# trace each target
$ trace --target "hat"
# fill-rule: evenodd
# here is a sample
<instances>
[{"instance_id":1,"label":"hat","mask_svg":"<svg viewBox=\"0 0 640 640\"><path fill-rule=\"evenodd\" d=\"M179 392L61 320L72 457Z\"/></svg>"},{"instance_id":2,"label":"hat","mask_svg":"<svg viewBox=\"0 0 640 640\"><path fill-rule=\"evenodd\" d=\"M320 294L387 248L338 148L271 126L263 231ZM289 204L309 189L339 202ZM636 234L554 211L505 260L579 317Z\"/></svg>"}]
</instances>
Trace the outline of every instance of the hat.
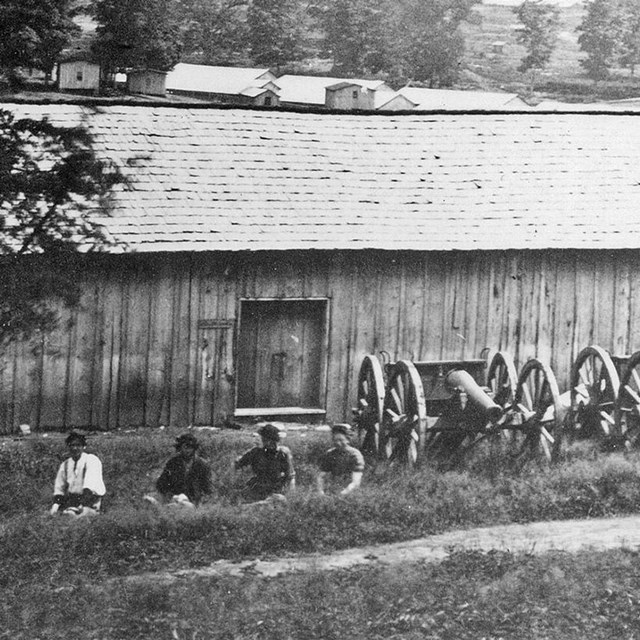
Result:
<instances>
[{"instance_id":1,"label":"hat","mask_svg":"<svg viewBox=\"0 0 640 640\"><path fill-rule=\"evenodd\" d=\"M75 431L71 431L66 438L65 441L66 444L69 445L73 442L79 442L82 446L86 446L86 436L79 432Z\"/></svg>"},{"instance_id":2,"label":"hat","mask_svg":"<svg viewBox=\"0 0 640 640\"><path fill-rule=\"evenodd\" d=\"M345 436L351 436L351 425L344 423L335 423L331 428L331 434L341 434Z\"/></svg>"},{"instance_id":3,"label":"hat","mask_svg":"<svg viewBox=\"0 0 640 640\"><path fill-rule=\"evenodd\" d=\"M258 433L260 437L267 440L278 441L280 440L280 430L275 425L271 424L265 424L258 429Z\"/></svg>"},{"instance_id":4,"label":"hat","mask_svg":"<svg viewBox=\"0 0 640 640\"><path fill-rule=\"evenodd\" d=\"M186 445L195 449L199 448L199 443L194 435L190 433L186 433L176 437L175 446L177 450L181 445Z\"/></svg>"}]
</instances>

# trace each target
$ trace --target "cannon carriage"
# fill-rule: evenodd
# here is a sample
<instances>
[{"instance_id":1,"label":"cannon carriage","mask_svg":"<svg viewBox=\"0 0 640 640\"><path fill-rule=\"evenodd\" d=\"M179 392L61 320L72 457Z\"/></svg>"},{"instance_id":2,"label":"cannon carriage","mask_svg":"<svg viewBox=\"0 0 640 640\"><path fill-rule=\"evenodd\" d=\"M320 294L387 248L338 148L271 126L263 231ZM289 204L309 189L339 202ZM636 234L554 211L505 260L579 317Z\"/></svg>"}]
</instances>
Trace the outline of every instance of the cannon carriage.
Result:
<instances>
[{"instance_id":1,"label":"cannon carriage","mask_svg":"<svg viewBox=\"0 0 640 640\"><path fill-rule=\"evenodd\" d=\"M567 430L573 438L599 438L613 445L632 446L640 438L640 351L627 355L613 355L599 346L593 345L582 350L578 355L572 367L570 378L570 408L567 418Z\"/></svg>"},{"instance_id":2,"label":"cannon carriage","mask_svg":"<svg viewBox=\"0 0 640 640\"><path fill-rule=\"evenodd\" d=\"M376 356L365 355L359 374L354 418L363 452L388 461L411 465L428 456L456 458L469 448L488 438L507 447L518 457L526 452L540 454L550 460L557 455L561 441L563 411L555 376L549 367L537 359L528 360L518 376L512 359L506 352L496 352L493 357L473 360L399 361L382 364Z\"/></svg>"}]
</instances>

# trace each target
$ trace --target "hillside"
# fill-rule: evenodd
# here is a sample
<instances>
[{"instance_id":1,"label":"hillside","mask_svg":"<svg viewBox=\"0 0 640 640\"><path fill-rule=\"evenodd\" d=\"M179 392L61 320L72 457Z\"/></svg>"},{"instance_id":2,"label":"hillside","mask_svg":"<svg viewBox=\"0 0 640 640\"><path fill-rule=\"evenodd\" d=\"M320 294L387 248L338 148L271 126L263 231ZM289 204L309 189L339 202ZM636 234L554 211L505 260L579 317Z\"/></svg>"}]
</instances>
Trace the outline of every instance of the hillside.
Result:
<instances>
[{"instance_id":1,"label":"hillside","mask_svg":"<svg viewBox=\"0 0 640 640\"><path fill-rule=\"evenodd\" d=\"M517 70L526 49L517 43L518 21L512 6L501 4L483 4L474 9L479 18L464 26L466 50L460 87L468 88L501 89L525 95L528 91L529 78ZM535 100L550 98L563 100L584 101L608 97L613 98L629 97L640 94L640 84L625 71L617 71L612 81L595 86L585 75L579 61L586 56L579 49L577 28L583 19L585 5L577 3L568 6L559 5L561 25L558 42L549 66L536 80ZM503 42L501 51L495 51L492 45L498 42Z\"/></svg>"}]
</instances>

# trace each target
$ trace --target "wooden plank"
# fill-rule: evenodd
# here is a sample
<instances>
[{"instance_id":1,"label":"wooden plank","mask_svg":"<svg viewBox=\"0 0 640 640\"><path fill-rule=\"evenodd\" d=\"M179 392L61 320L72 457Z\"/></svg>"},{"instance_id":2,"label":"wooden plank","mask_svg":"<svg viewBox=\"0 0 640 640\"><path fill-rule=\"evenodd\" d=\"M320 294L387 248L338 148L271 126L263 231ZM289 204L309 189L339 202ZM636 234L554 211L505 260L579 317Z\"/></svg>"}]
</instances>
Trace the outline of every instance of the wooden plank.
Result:
<instances>
[{"instance_id":1,"label":"wooden plank","mask_svg":"<svg viewBox=\"0 0 640 640\"><path fill-rule=\"evenodd\" d=\"M443 341L445 318L445 297L447 268L442 254L428 255L425 265L425 276L427 280L427 297L424 302L422 324L422 340L419 358L423 360L433 360L442 358L443 348Z\"/></svg>"},{"instance_id":2,"label":"wooden plank","mask_svg":"<svg viewBox=\"0 0 640 640\"><path fill-rule=\"evenodd\" d=\"M43 365L42 365L44 346L42 337L35 337L29 340L16 342L16 357L13 371L14 391L14 423L18 425L24 423L29 424L33 430L41 430L40 418L42 399L42 377Z\"/></svg>"},{"instance_id":3,"label":"wooden plank","mask_svg":"<svg viewBox=\"0 0 640 640\"><path fill-rule=\"evenodd\" d=\"M353 373L352 360L348 353L351 348L351 328L353 309L352 305L355 286L355 277L352 267L350 254L341 252L332 256L329 278L330 295L332 302L330 349L327 378L327 393L329 400L327 405L328 419L338 421L350 420L350 407L348 387ZM385 316L390 310L385 304L381 318L387 331L395 331L395 322L387 323ZM383 332L383 340L396 340ZM397 291L392 294L397 299Z\"/></svg>"},{"instance_id":4,"label":"wooden plank","mask_svg":"<svg viewBox=\"0 0 640 640\"><path fill-rule=\"evenodd\" d=\"M538 314L536 340L538 357L544 361L551 363L553 359L552 344L552 333L554 321L554 317L556 293L556 283L554 262L554 258L547 253L541 255L539 270L537 277L538 301Z\"/></svg>"},{"instance_id":5,"label":"wooden plank","mask_svg":"<svg viewBox=\"0 0 640 640\"><path fill-rule=\"evenodd\" d=\"M101 280L101 286L99 292L99 310L96 316L96 322L101 324L97 330L99 347L96 351L95 360L96 381L94 385L94 396L93 415L97 416L97 422L102 429L112 430L118 427L118 380L120 372L121 340L123 285L126 275L122 264L115 261L106 262L104 266L105 275Z\"/></svg>"},{"instance_id":6,"label":"wooden plank","mask_svg":"<svg viewBox=\"0 0 640 640\"><path fill-rule=\"evenodd\" d=\"M173 292L172 263L163 258L159 258L152 261L152 271L154 275L149 281L150 293L150 303L148 321L148 342L146 362L146 374L147 386L145 399L144 416L145 426L156 427L169 424L170 381L172 354L171 348L173 313L171 306Z\"/></svg>"},{"instance_id":7,"label":"wooden plank","mask_svg":"<svg viewBox=\"0 0 640 640\"><path fill-rule=\"evenodd\" d=\"M191 423L191 418L193 391L191 384L193 367L192 362L195 357L196 347L192 343L192 327L198 320L192 320L193 309L191 290L193 286L191 256L176 256L172 259L175 269L172 290L173 299L172 304L173 313L172 318L171 394L170 399L170 426L185 427Z\"/></svg>"},{"instance_id":8,"label":"wooden plank","mask_svg":"<svg viewBox=\"0 0 640 640\"><path fill-rule=\"evenodd\" d=\"M0 350L0 434L5 435L11 434L17 426L15 412L15 397L16 385L14 379L14 369L16 365L16 349L15 344L11 343L3 346Z\"/></svg>"},{"instance_id":9,"label":"wooden plank","mask_svg":"<svg viewBox=\"0 0 640 640\"><path fill-rule=\"evenodd\" d=\"M83 291L78 306L72 314L69 329L69 345L67 355L67 385L65 397L64 426L68 428L92 428L92 410L94 386L93 378L95 368L94 364L97 293L97 285L92 278L83 282Z\"/></svg>"},{"instance_id":10,"label":"wooden plank","mask_svg":"<svg viewBox=\"0 0 640 640\"><path fill-rule=\"evenodd\" d=\"M525 362L532 358L539 357L538 340L539 287L540 283L539 273L541 268L540 259L540 254L528 254L522 257L518 275L521 295L520 300L519 322L520 326L518 352L521 360Z\"/></svg>"},{"instance_id":11,"label":"wooden plank","mask_svg":"<svg viewBox=\"0 0 640 640\"><path fill-rule=\"evenodd\" d=\"M629 326L629 341L628 350L630 354L640 349L640 252L634 251L629 253L630 277Z\"/></svg>"},{"instance_id":12,"label":"wooden plank","mask_svg":"<svg viewBox=\"0 0 640 640\"><path fill-rule=\"evenodd\" d=\"M472 268L475 274L475 330L472 339L471 348L467 345L469 357L475 357L486 356L487 352L495 348L494 340L488 338L489 320L491 312L491 261L487 254L478 253L474 257ZM474 307L468 307L467 313L474 313Z\"/></svg>"},{"instance_id":13,"label":"wooden plank","mask_svg":"<svg viewBox=\"0 0 640 640\"><path fill-rule=\"evenodd\" d=\"M594 342L610 352L614 347L613 338L614 318L615 286L616 278L614 260L603 259L600 255L600 259L596 260L595 267L595 278L596 286L594 298L595 310L594 318L595 322L594 327Z\"/></svg>"},{"instance_id":14,"label":"wooden plank","mask_svg":"<svg viewBox=\"0 0 640 640\"><path fill-rule=\"evenodd\" d=\"M554 324L552 338L552 349L553 357L550 364L556 376L561 392L566 389L570 370L573 361L572 354L572 344L574 344L575 322L575 302L574 295L576 283L576 255L571 252L560 252L555 255L556 287Z\"/></svg>"},{"instance_id":15,"label":"wooden plank","mask_svg":"<svg viewBox=\"0 0 640 640\"><path fill-rule=\"evenodd\" d=\"M463 273L464 281L462 283L466 290L465 297L464 320L460 334L463 336L461 357L466 360L473 358L479 357L480 353L484 347L484 343L477 344L476 339L477 325L483 321L484 317L480 309L480 281L482 277L479 267L479 260L477 254L465 254L463 258Z\"/></svg>"},{"instance_id":16,"label":"wooden plank","mask_svg":"<svg viewBox=\"0 0 640 640\"><path fill-rule=\"evenodd\" d=\"M629 354L629 332L631 281L631 268L629 262L629 254L625 252L618 256L613 265L615 274L615 286L613 306L613 324L612 351L614 355L622 355Z\"/></svg>"},{"instance_id":17,"label":"wooden plank","mask_svg":"<svg viewBox=\"0 0 640 640\"><path fill-rule=\"evenodd\" d=\"M504 349L512 355L516 361L522 365L527 360L520 352L521 311L522 289L521 255L516 252L507 252L505 256L505 272L503 306L503 326L502 330Z\"/></svg>"},{"instance_id":18,"label":"wooden plank","mask_svg":"<svg viewBox=\"0 0 640 640\"><path fill-rule=\"evenodd\" d=\"M422 323L424 304L426 293L424 286L424 261L422 255L405 254L403 262L401 295L400 297L402 322L401 326L400 343L401 351L409 354L411 360L418 360L421 356Z\"/></svg>"},{"instance_id":19,"label":"wooden plank","mask_svg":"<svg viewBox=\"0 0 640 640\"><path fill-rule=\"evenodd\" d=\"M466 270L465 265L459 254L454 254L446 258L445 287L445 300L444 304L445 316L443 326L442 349L441 359L462 360L465 338L464 333L467 289L466 284Z\"/></svg>"},{"instance_id":20,"label":"wooden plank","mask_svg":"<svg viewBox=\"0 0 640 640\"><path fill-rule=\"evenodd\" d=\"M594 344L594 331L595 323L594 319L595 309L595 262L588 254L577 253L575 263L575 280L574 291L575 323L574 338L571 353L571 361L574 362L579 352L586 347ZM567 287L565 286L560 289L561 293L566 293Z\"/></svg>"},{"instance_id":21,"label":"wooden plank","mask_svg":"<svg viewBox=\"0 0 640 640\"><path fill-rule=\"evenodd\" d=\"M150 279L147 273L147 266L142 260L135 260L130 266L126 281L123 286L122 333L121 359L120 374L118 380L118 426L122 428L134 428L143 426L145 422L145 405L147 386L147 367L149 312L151 297L149 287Z\"/></svg>"},{"instance_id":22,"label":"wooden plank","mask_svg":"<svg viewBox=\"0 0 640 640\"><path fill-rule=\"evenodd\" d=\"M39 365L42 369L39 373L40 381L39 396L38 401L40 406L38 423L40 429L49 430L62 430L65 425L65 411L66 399L69 383L69 371L68 366L70 355L70 338L74 338L74 312L68 308L62 306L59 310L59 324L57 328L43 336L42 345L42 357Z\"/></svg>"},{"instance_id":23,"label":"wooden plank","mask_svg":"<svg viewBox=\"0 0 640 640\"><path fill-rule=\"evenodd\" d=\"M489 265L487 272L488 276L488 296L486 342L488 347L497 351L503 350L507 350L506 341L506 333L504 330L504 310L506 267L506 260L504 252L493 252L488 259ZM515 353L510 353L515 358Z\"/></svg>"}]
</instances>

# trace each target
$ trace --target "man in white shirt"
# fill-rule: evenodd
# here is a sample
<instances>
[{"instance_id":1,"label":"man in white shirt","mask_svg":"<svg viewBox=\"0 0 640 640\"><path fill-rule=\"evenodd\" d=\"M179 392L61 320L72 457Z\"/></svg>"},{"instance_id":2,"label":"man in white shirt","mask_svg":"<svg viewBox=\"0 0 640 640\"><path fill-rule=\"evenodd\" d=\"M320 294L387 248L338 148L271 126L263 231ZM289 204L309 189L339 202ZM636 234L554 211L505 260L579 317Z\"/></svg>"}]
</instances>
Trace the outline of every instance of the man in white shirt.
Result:
<instances>
[{"instance_id":1,"label":"man in white shirt","mask_svg":"<svg viewBox=\"0 0 640 640\"><path fill-rule=\"evenodd\" d=\"M96 455L86 453L86 437L82 434L73 432L65 439L70 455L60 466L54 483L54 503L50 510L51 516L60 513L73 517L87 516L97 514L101 506L101 500L106 492L102 474L102 463Z\"/></svg>"}]
</instances>

